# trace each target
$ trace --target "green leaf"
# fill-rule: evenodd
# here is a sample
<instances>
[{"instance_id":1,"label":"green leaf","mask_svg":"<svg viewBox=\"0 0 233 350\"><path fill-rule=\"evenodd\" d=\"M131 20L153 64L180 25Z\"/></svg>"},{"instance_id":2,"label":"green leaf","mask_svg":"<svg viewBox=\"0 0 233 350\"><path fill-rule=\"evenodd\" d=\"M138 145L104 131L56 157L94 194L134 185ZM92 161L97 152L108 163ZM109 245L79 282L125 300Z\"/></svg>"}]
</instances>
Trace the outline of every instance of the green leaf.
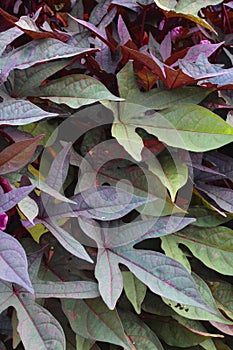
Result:
<instances>
[{"instance_id":1,"label":"green leaf","mask_svg":"<svg viewBox=\"0 0 233 350\"><path fill-rule=\"evenodd\" d=\"M191 306L183 305L180 304L165 298L163 298L164 302L170 306L173 310L181 316L182 316L189 319L196 320L210 321L210 320L218 322L226 323L232 325L233 323L225 318L224 317L218 309L218 308L215 301L210 289L209 288L207 284L197 275L193 273L192 275L193 279L194 279L199 291L203 298L210 307L214 310L215 310L215 315L196 307Z\"/></svg>"},{"instance_id":2,"label":"green leaf","mask_svg":"<svg viewBox=\"0 0 233 350\"><path fill-rule=\"evenodd\" d=\"M201 0L197 0L194 2L191 0L179 0L179 1L175 7L176 12L188 14L197 15L200 9L201 9L204 7L216 5L222 2L221 0L208 0L204 2Z\"/></svg>"},{"instance_id":3,"label":"green leaf","mask_svg":"<svg viewBox=\"0 0 233 350\"><path fill-rule=\"evenodd\" d=\"M120 96L125 99L127 103L132 103L144 106L150 109L162 110L170 107L179 106L185 103L194 103L199 104L210 92L210 90L205 89L197 87L185 87L173 89L171 90L159 88L152 89L147 92L141 92L136 82L133 66L132 62L130 60L120 71L117 75L117 79L119 88ZM109 102L109 106L112 104Z\"/></svg>"},{"instance_id":4,"label":"green leaf","mask_svg":"<svg viewBox=\"0 0 233 350\"><path fill-rule=\"evenodd\" d=\"M124 245L118 241L116 223L106 225L103 221L98 223L93 220L88 220L80 217L79 220L80 225L86 235L95 240L98 246L98 251L97 262L95 268L95 275L99 283L100 294L110 309L114 308L123 288L123 283L119 264L123 264L139 279L150 288L152 292L179 302L194 306L197 306L212 312L211 308L205 303L197 289L193 280L188 272L182 265L160 253L155 251L138 249L133 248L135 242ZM152 238L154 231L150 236L150 228L147 236L146 229L141 239ZM148 222L141 220L142 226ZM155 228L155 237L159 235ZM138 223L136 221L133 225Z\"/></svg>"},{"instance_id":5,"label":"green leaf","mask_svg":"<svg viewBox=\"0 0 233 350\"><path fill-rule=\"evenodd\" d=\"M76 349L81 350L90 350L95 342L94 340L87 339L77 334L76 335Z\"/></svg>"},{"instance_id":6,"label":"green leaf","mask_svg":"<svg viewBox=\"0 0 233 350\"><path fill-rule=\"evenodd\" d=\"M198 345L207 338L202 335L196 334L183 325L177 321L171 318L167 317L155 317L157 318L145 320L149 326L158 336L161 339L167 344L171 346L175 346L187 349L192 346Z\"/></svg>"},{"instance_id":7,"label":"green leaf","mask_svg":"<svg viewBox=\"0 0 233 350\"><path fill-rule=\"evenodd\" d=\"M24 97L29 95L33 95L34 89L38 87L41 83L54 74L60 70L67 66L71 59L61 59L56 61L48 62L22 70L17 69L12 72L12 76L9 77L12 82L13 88L12 92L14 96Z\"/></svg>"},{"instance_id":8,"label":"green leaf","mask_svg":"<svg viewBox=\"0 0 233 350\"><path fill-rule=\"evenodd\" d=\"M18 37L22 35L23 33L23 31L16 27L13 27L9 29L0 33L0 56L3 53L7 45L11 43L13 41Z\"/></svg>"},{"instance_id":9,"label":"green leaf","mask_svg":"<svg viewBox=\"0 0 233 350\"><path fill-rule=\"evenodd\" d=\"M74 332L79 335L85 338L97 341L107 342L122 346L125 349L130 350L119 316L115 310L109 310L105 304L100 299L86 300L72 300L66 299L68 300L62 300L62 307L64 312L68 318L71 326Z\"/></svg>"},{"instance_id":10,"label":"green leaf","mask_svg":"<svg viewBox=\"0 0 233 350\"><path fill-rule=\"evenodd\" d=\"M0 114L0 124L11 125L23 125L38 121L45 118L49 118L54 117L58 115L57 113L50 113L43 110L34 104L29 101L25 100L19 100L11 98L1 103Z\"/></svg>"},{"instance_id":11,"label":"green leaf","mask_svg":"<svg viewBox=\"0 0 233 350\"><path fill-rule=\"evenodd\" d=\"M178 241L174 235L170 235L168 236L160 237L162 244L161 246L166 255L175 260L181 264L190 272L191 272L191 268L188 260L185 254L179 247Z\"/></svg>"},{"instance_id":12,"label":"green leaf","mask_svg":"<svg viewBox=\"0 0 233 350\"><path fill-rule=\"evenodd\" d=\"M111 94L105 86L101 82L96 79L86 75L80 74L74 74L53 81L35 90L33 95L38 96L42 98L47 98L54 102L59 104L63 103L67 105L72 108L79 108L84 105L87 105L103 100L121 101L124 100Z\"/></svg>"},{"instance_id":13,"label":"green leaf","mask_svg":"<svg viewBox=\"0 0 233 350\"><path fill-rule=\"evenodd\" d=\"M192 224L195 226L202 227L215 227L231 220L231 216L229 216L225 217L216 212L209 210L206 208L199 205L193 207L189 207L188 211L190 217L196 217L196 221Z\"/></svg>"},{"instance_id":14,"label":"green leaf","mask_svg":"<svg viewBox=\"0 0 233 350\"><path fill-rule=\"evenodd\" d=\"M185 185L188 179L188 170L187 166L181 159L178 155L171 154L168 152L164 152L158 156L159 166L156 161L155 163L152 158L145 162L148 164L148 169L153 173L158 176L161 181L168 190L171 196L172 201L174 202L177 193L180 188Z\"/></svg>"},{"instance_id":15,"label":"green leaf","mask_svg":"<svg viewBox=\"0 0 233 350\"><path fill-rule=\"evenodd\" d=\"M151 115L146 114L146 107L138 105L121 102L118 106L113 108L114 119L114 123L112 127L112 134L117 140L137 161L141 160L141 153L143 146L135 129L142 128L151 134L159 138L159 140L170 146L198 152L205 151L216 148L233 141L233 128L218 116L207 109L197 105L189 104L184 104L180 107L169 108L159 113L155 113Z\"/></svg>"},{"instance_id":16,"label":"green leaf","mask_svg":"<svg viewBox=\"0 0 233 350\"><path fill-rule=\"evenodd\" d=\"M132 344L132 349L137 350L164 350L164 349L161 343L156 335L148 326L132 313L128 312L120 312L120 317L123 324L124 329Z\"/></svg>"},{"instance_id":17,"label":"green leaf","mask_svg":"<svg viewBox=\"0 0 233 350\"><path fill-rule=\"evenodd\" d=\"M173 234L176 245L181 243L188 247L195 257L202 261L205 265L225 275L233 275L233 262L232 258L233 246L233 230L226 227L219 226L215 228L210 228L188 227L177 233Z\"/></svg>"},{"instance_id":18,"label":"green leaf","mask_svg":"<svg viewBox=\"0 0 233 350\"><path fill-rule=\"evenodd\" d=\"M211 288L213 296L217 304L219 309L224 311L229 318L233 320L233 301L232 297L233 293L233 285L224 281L218 281L216 282L212 282L211 284Z\"/></svg>"},{"instance_id":19,"label":"green leaf","mask_svg":"<svg viewBox=\"0 0 233 350\"><path fill-rule=\"evenodd\" d=\"M39 209L37 204L36 201L31 198L31 197L28 196L24 198L19 202L18 203L18 207L19 209L26 218L32 223L39 213Z\"/></svg>"},{"instance_id":20,"label":"green leaf","mask_svg":"<svg viewBox=\"0 0 233 350\"><path fill-rule=\"evenodd\" d=\"M59 282L46 281L46 282L40 280L40 281L33 283L35 293L37 298L48 298L52 297L61 298L71 298L75 299L90 298L95 298L99 296L98 286L95 282L83 281Z\"/></svg>"},{"instance_id":21,"label":"green leaf","mask_svg":"<svg viewBox=\"0 0 233 350\"><path fill-rule=\"evenodd\" d=\"M139 314L141 313L141 305L145 297L147 288L145 284L143 283L138 279L129 271L124 271L122 272L123 280L124 290L127 297L132 304L136 312Z\"/></svg>"}]
</instances>

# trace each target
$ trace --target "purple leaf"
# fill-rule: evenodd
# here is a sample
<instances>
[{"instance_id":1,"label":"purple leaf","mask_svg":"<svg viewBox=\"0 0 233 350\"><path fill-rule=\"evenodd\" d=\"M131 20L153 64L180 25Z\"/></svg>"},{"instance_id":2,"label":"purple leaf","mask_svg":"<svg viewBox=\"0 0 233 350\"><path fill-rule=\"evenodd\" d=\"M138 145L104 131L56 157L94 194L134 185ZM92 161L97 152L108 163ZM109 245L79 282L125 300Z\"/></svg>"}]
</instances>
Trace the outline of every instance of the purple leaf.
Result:
<instances>
[{"instance_id":1,"label":"purple leaf","mask_svg":"<svg viewBox=\"0 0 233 350\"><path fill-rule=\"evenodd\" d=\"M92 218L99 219L103 221L114 220L122 217L134 209L147 203L156 200L156 197L140 197L121 189L109 186L100 186L91 188L74 195L70 199L78 204L74 204L60 203L55 205L47 206L46 209L48 216L56 220L66 217L75 217L84 216L88 218Z\"/></svg>"},{"instance_id":2,"label":"purple leaf","mask_svg":"<svg viewBox=\"0 0 233 350\"><path fill-rule=\"evenodd\" d=\"M95 275L99 283L99 288L102 298L110 309L114 309L118 298L122 291L123 285L121 273L118 265L122 264L128 267L131 272L154 292L162 296L181 303L202 308L211 312L214 312L205 302L198 291L194 281L184 266L172 259L160 253L147 250L134 249L133 246L135 243L122 246L120 243L116 247L115 240L116 231L111 229L110 225L107 229L105 223L94 223L80 218L80 223L85 223L82 226L86 235L90 237L96 241L99 248L95 270Z\"/></svg>"},{"instance_id":3,"label":"purple leaf","mask_svg":"<svg viewBox=\"0 0 233 350\"><path fill-rule=\"evenodd\" d=\"M208 83L215 85L218 87L224 87L222 86L232 85L233 77L233 68L225 69L222 68L217 65L210 63L205 55L206 54L201 53L198 57L195 63L184 60L179 60L179 66L184 73L196 79L201 80L197 83L200 85Z\"/></svg>"},{"instance_id":4,"label":"purple leaf","mask_svg":"<svg viewBox=\"0 0 233 350\"><path fill-rule=\"evenodd\" d=\"M171 34L169 31L168 33L165 37L161 43L160 48L160 53L162 57L163 61L165 61L171 56L172 50Z\"/></svg>"},{"instance_id":5,"label":"purple leaf","mask_svg":"<svg viewBox=\"0 0 233 350\"><path fill-rule=\"evenodd\" d=\"M201 191L205 193L217 203L219 207L228 212L233 213L233 190L228 188L213 186L208 185L202 186L199 185L198 187Z\"/></svg>"},{"instance_id":6,"label":"purple leaf","mask_svg":"<svg viewBox=\"0 0 233 350\"><path fill-rule=\"evenodd\" d=\"M121 15L119 15L118 22L118 34L120 39L120 43L121 45L125 45L128 41L132 40L132 39L130 35L126 25Z\"/></svg>"},{"instance_id":7,"label":"purple leaf","mask_svg":"<svg viewBox=\"0 0 233 350\"><path fill-rule=\"evenodd\" d=\"M66 231L54 223L49 220L41 220L41 221L44 225L53 235L66 250L75 256L89 262L93 262L92 260L86 252L84 248L78 240L77 240Z\"/></svg>"},{"instance_id":8,"label":"purple leaf","mask_svg":"<svg viewBox=\"0 0 233 350\"><path fill-rule=\"evenodd\" d=\"M29 185L31 186L24 186L13 190L4 194L0 195L0 213L6 212L7 211L14 207L17 203L29 194L35 187L34 185Z\"/></svg>"},{"instance_id":9,"label":"purple leaf","mask_svg":"<svg viewBox=\"0 0 233 350\"><path fill-rule=\"evenodd\" d=\"M189 49L187 53L184 58L179 61L180 62L182 63L183 61L186 62L195 62L198 58L199 55L202 54L207 58L213 54L216 50L224 44L224 42L219 42L221 43L214 44L208 43L210 44L198 44L191 47Z\"/></svg>"},{"instance_id":10,"label":"purple leaf","mask_svg":"<svg viewBox=\"0 0 233 350\"><path fill-rule=\"evenodd\" d=\"M96 49L87 48L83 48L72 46L55 39L50 39L46 38L48 39L33 40L23 46L18 47L6 56L0 57L1 75L1 81L5 82L10 72L14 69L24 69L32 66L37 63L43 62L47 62L55 59L62 58L77 56L96 51Z\"/></svg>"},{"instance_id":11,"label":"purple leaf","mask_svg":"<svg viewBox=\"0 0 233 350\"><path fill-rule=\"evenodd\" d=\"M27 266L28 268L26 255L24 250L18 241L14 238L8 234L0 231L0 266L1 266L0 273L0 278L6 281L18 284L23 287L31 293L35 293L28 275Z\"/></svg>"}]
</instances>

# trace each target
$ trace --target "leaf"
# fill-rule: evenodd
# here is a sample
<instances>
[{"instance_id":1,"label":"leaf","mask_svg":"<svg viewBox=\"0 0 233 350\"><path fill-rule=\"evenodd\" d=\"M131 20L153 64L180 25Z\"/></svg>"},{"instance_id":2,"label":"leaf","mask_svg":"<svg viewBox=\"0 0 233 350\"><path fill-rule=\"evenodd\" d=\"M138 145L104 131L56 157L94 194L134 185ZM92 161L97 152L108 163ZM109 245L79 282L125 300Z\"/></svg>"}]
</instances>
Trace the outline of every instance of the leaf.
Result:
<instances>
[{"instance_id":1,"label":"leaf","mask_svg":"<svg viewBox=\"0 0 233 350\"><path fill-rule=\"evenodd\" d=\"M128 299L132 304L137 314L141 314L141 305L143 301L146 294L147 287L139 280L129 271L122 271L124 290L126 295Z\"/></svg>"},{"instance_id":2,"label":"leaf","mask_svg":"<svg viewBox=\"0 0 233 350\"><path fill-rule=\"evenodd\" d=\"M224 69L215 64L211 64L202 52L198 57L194 63L183 60L179 60L179 66L185 74L189 75L196 79L200 80L198 84L200 85L207 86L208 84L211 86L216 86L219 88L223 88L223 87L227 88L228 86L232 86L233 68Z\"/></svg>"},{"instance_id":3,"label":"leaf","mask_svg":"<svg viewBox=\"0 0 233 350\"><path fill-rule=\"evenodd\" d=\"M213 296L217 304L219 309L223 311L229 319L233 320L233 302L232 298L233 288L232 284L219 280L221 281L212 282L211 284L211 288Z\"/></svg>"},{"instance_id":4,"label":"leaf","mask_svg":"<svg viewBox=\"0 0 233 350\"><path fill-rule=\"evenodd\" d=\"M99 299L88 300L82 299L84 300L62 300L62 307L64 312L69 320L71 327L75 333L85 338L90 339L97 341L107 342L115 344L121 346L125 349L130 350L121 322L116 310L109 310L105 304Z\"/></svg>"},{"instance_id":5,"label":"leaf","mask_svg":"<svg viewBox=\"0 0 233 350\"><path fill-rule=\"evenodd\" d=\"M25 100L19 100L11 98L11 99L2 102L0 112L0 124L11 125L23 125L38 121L45 118L49 118L54 117L58 115L57 113L50 113L43 110L34 104L29 101Z\"/></svg>"},{"instance_id":6,"label":"leaf","mask_svg":"<svg viewBox=\"0 0 233 350\"><path fill-rule=\"evenodd\" d=\"M41 221L44 225L53 235L59 242L64 248L72 254L76 256L89 262L93 262L92 260L86 252L84 248L78 240L77 240L66 231L53 222L47 219L48 220L41 220Z\"/></svg>"},{"instance_id":7,"label":"leaf","mask_svg":"<svg viewBox=\"0 0 233 350\"><path fill-rule=\"evenodd\" d=\"M161 62L150 52L150 55L137 51L126 46L121 46L122 53L125 57L133 59L137 62L141 63L146 67L153 73L157 75L160 80L162 81L166 88L170 89L174 89L180 87L192 84L193 85L196 81L196 79L189 75L183 72L180 68L177 70Z\"/></svg>"},{"instance_id":8,"label":"leaf","mask_svg":"<svg viewBox=\"0 0 233 350\"><path fill-rule=\"evenodd\" d=\"M2 151L0 153L0 174L4 174L19 170L21 168L27 164L31 159L33 156L37 146L43 135L39 135L39 136L35 138L31 138L27 140L16 142L7 147Z\"/></svg>"},{"instance_id":9,"label":"leaf","mask_svg":"<svg viewBox=\"0 0 233 350\"><path fill-rule=\"evenodd\" d=\"M188 247L194 256L203 262L207 266L225 275L233 275L232 252L232 243L233 237L232 230L226 227L221 226L213 228L209 228L189 227L184 229L180 232L173 234L177 245L181 243Z\"/></svg>"},{"instance_id":10,"label":"leaf","mask_svg":"<svg viewBox=\"0 0 233 350\"><path fill-rule=\"evenodd\" d=\"M117 301L122 291L123 285L121 273L118 265L122 264L128 267L129 270L155 293L179 302L194 306L198 306L211 312L211 309L206 305L198 291L192 278L182 265L160 253L148 250L133 249L132 244L124 245L120 244L116 245L114 241L115 233L110 225L106 226L104 222L97 223L83 218L79 218L79 222L86 235L95 240L98 246L97 262L95 268L95 275L99 283L99 290L103 299L110 309L114 309Z\"/></svg>"},{"instance_id":11,"label":"leaf","mask_svg":"<svg viewBox=\"0 0 233 350\"><path fill-rule=\"evenodd\" d=\"M128 312L120 312L120 317L123 324L124 329L132 344L132 349L139 350L143 349L146 350L164 350L164 349L158 338L154 332L144 323L132 313Z\"/></svg>"},{"instance_id":12,"label":"leaf","mask_svg":"<svg viewBox=\"0 0 233 350\"><path fill-rule=\"evenodd\" d=\"M167 304L177 313L181 316L189 319L194 320L213 321L226 323L230 325L233 323L224 317L220 311L219 311L211 291L206 283L197 275L192 272L192 276L197 286L199 291L203 298L210 307L215 311L215 315L212 314L205 310L196 307L184 305L179 304L169 300L170 299L163 298L163 301Z\"/></svg>"},{"instance_id":13,"label":"leaf","mask_svg":"<svg viewBox=\"0 0 233 350\"><path fill-rule=\"evenodd\" d=\"M46 206L47 214L51 219L56 220L65 217L75 217L84 216L88 218L93 218L100 219L104 221L117 219L127 214L134 209L147 203L156 200L156 198L152 196L148 196L148 198L137 196L129 192L122 190L122 189L109 186L98 186L96 187L92 187L69 198L77 204L71 204L61 203L49 206Z\"/></svg>"},{"instance_id":14,"label":"leaf","mask_svg":"<svg viewBox=\"0 0 233 350\"><path fill-rule=\"evenodd\" d=\"M39 88L34 92L33 96L38 96L42 98L47 98L54 102L59 104L64 103L72 108L79 108L84 105L88 105L102 100L106 100L119 101L124 100L111 94L108 90L101 82L96 79L86 75L80 74L74 74L53 81Z\"/></svg>"},{"instance_id":15,"label":"leaf","mask_svg":"<svg viewBox=\"0 0 233 350\"><path fill-rule=\"evenodd\" d=\"M190 207L189 210L189 216L194 218L195 216L196 220L192 225L200 227L215 227L228 221L232 218L230 217L224 217L219 214L220 213L214 212L204 207L197 205L199 206Z\"/></svg>"},{"instance_id":16,"label":"leaf","mask_svg":"<svg viewBox=\"0 0 233 350\"><path fill-rule=\"evenodd\" d=\"M0 196L0 212L5 212L9 210L14 207L17 203L28 195L35 187L36 186L32 185L30 186L25 186L15 189L14 189L9 192L5 193Z\"/></svg>"},{"instance_id":17,"label":"leaf","mask_svg":"<svg viewBox=\"0 0 233 350\"><path fill-rule=\"evenodd\" d=\"M151 89L150 91L146 92L141 92L136 82L135 76L133 68L132 62L128 62L124 67L117 75L117 79L120 93L120 97L125 98L127 103L133 103L157 110L160 110L179 105L185 103L200 103L206 96L209 92L198 87L186 87L173 89L171 90L160 88Z\"/></svg>"},{"instance_id":18,"label":"leaf","mask_svg":"<svg viewBox=\"0 0 233 350\"><path fill-rule=\"evenodd\" d=\"M76 334L76 349L83 350L88 350L92 349L92 347L95 342L95 341L88 339L82 337Z\"/></svg>"},{"instance_id":19,"label":"leaf","mask_svg":"<svg viewBox=\"0 0 233 350\"><path fill-rule=\"evenodd\" d=\"M193 3L193 1L189 0L179 0L175 8L176 12L178 12L188 14L197 15L200 9L201 9L204 7L206 7L212 5L212 6L221 3L221 1L219 0L208 0L203 3L203 1L199 0L198 0Z\"/></svg>"},{"instance_id":20,"label":"leaf","mask_svg":"<svg viewBox=\"0 0 233 350\"><path fill-rule=\"evenodd\" d=\"M202 19L197 15L199 10L204 7L211 5L214 5L219 3L222 1L217 0L209 1L203 5L203 4L204 3L199 0L194 3L192 1L188 0L182 0L178 2L174 1L176 0L171 0L168 4L167 1L161 0L154 0L157 5L161 8L166 11L169 11L168 14L169 17L183 17L188 19L207 28L208 29L214 31L214 30L210 25L209 23Z\"/></svg>"},{"instance_id":21,"label":"leaf","mask_svg":"<svg viewBox=\"0 0 233 350\"><path fill-rule=\"evenodd\" d=\"M95 298L99 296L98 286L95 282L83 281L60 282L44 281L39 281L33 283L36 298L61 298L84 299Z\"/></svg>"},{"instance_id":22,"label":"leaf","mask_svg":"<svg viewBox=\"0 0 233 350\"><path fill-rule=\"evenodd\" d=\"M113 109L114 117L114 123L112 127L112 134L123 147L137 160L141 160L141 152L143 147L135 130L139 127L156 136L161 141L172 147L176 147L197 152L210 150L231 142L233 139L233 128L215 114L200 106L189 104L183 104L182 109L178 107L166 109L159 113L155 113L151 115L146 115L146 107L139 106L132 104L128 104L123 102L118 109Z\"/></svg>"},{"instance_id":23,"label":"leaf","mask_svg":"<svg viewBox=\"0 0 233 350\"><path fill-rule=\"evenodd\" d=\"M187 166L180 158L178 154L166 152L159 157L158 158L159 162L159 166L151 160L145 162L148 164L148 169L153 173L158 176L161 181L168 189L171 196L172 201L174 202L177 193L180 188L184 186L188 179L188 170Z\"/></svg>"},{"instance_id":24,"label":"leaf","mask_svg":"<svg viewBox=\"0 0 233 350\"><path fill-rule=\"evenodd\" d=\"M24 97L29 95L33 95L35 88L39 86L44 81L49 77L65 67L70 63L70 59L60 59L55 61L49 62L35 66L30 67L26 69L21 70L17 69L14 70L12 79L13 81L13 90L12 92L14 96L19 96Z\"/></svg>"},{"instance_id":25,"label":"leaf","mask_svg":"<svg viewBox=\"0 0 233 350\"><path fill-rule=\"evenodd\" d=\"M27 260L25 252L19 242L15 238L4 232L0 231L0 246L1 248L0 253L1 267L0 274L0 278L4 280L9 282L16 283L23 287L31 293L35 293L34 292L32 285L28 275L27 268Z\"/></svg>"},{"instance_id":26,"label":"leaf","mask_svg":"<svg viewBox=\"0 0 233 350\"><path fill-rule=\"evenodd\" d=\"M18 203L18 207L19 209L27 219L28 220L32 223L33 223L33 221L37 216L39 213L39 209L37 204L35 200L34 200L28 196L19 201Z\"/></svg>"},{"instance_id":27,"label":"leaf","mask_svg":"<svg viewBox=\"0 0 233 350\"><path fill-rule=\"evenodd\" d=\"M8 45L18 37L22 35L23 33L19 28L15 27L11 28L6 31L1 32L0 35L0 55L2 55L7 45Z\"/></svg>"},{"instance_id":28,"label":"leaf","mask_svg":"<svg viewBox=\"0 0 233 350\"><path fill-rule=\"evenodd\" d=\"M54 349L61 350L65 350L65 337L62 328L56 319L45 309L41 306L35 303L30 297L23 293L16 296L12 293L11 299L6 302L16 308L17 316L19 321L17 329L19 333L21 339L26 350L31 350L32 340L33 338L33 345L38 349L43 349L50 350Z\"/></svg>"},{"instance_id":29,"label":"leaf","mask_svg":"<svg viewBox=\"0 0 233 350\"><path fill-rule=\"evenodd\" d=\"M201 191L205 193L211 198L223 209L228 212L233 213L233 192L232 190L227 188L214 186L206 185L198 187Z\"/></svg>"},{"instance_id":30,"label":"leaf","mask_svg":"<svg viewBox=\"0 0 233 350\"><path fill-rule=\"evenodd\" d=\"M218 322L212 321L209 322L215 327L222 332L231 336L233 336L233 325L226 324Z\"/></svg>"},{"instance_id":31,"label":"leaf","mask_svg":"<svg viewBox=\"0 0 233 350\"><path fill-rule=\"evenodd\" d=\"M5 57L0 58L1 77L1 81L4 82L7 78L10 72L14 69L25 69L32 66L37 63L45 62L60 58L65 58L77 56L82 55L88 53L97 51L96 49L75 47L61 42L61 41L54 39L43 39L35 41L31 41L23 46L18 47L10 53Z\"/></svg>"},{"instance_id":32,"label":"leaf","mask_svg":"<svg viewBox=\"0 0 233 350\"><path fill-rule=\"evenodd\" d=\"M190 264L185 254L179 246L176 238L174 235L171 235L167 236L161 237L161 246L163 250L166 255L167 256L175 260L181 264L190 272L191 272L191 269Z\"/></svg>"},{"instance_id":33,"label":"leaf","mask_svg":"<svg viewBox=\"0 0 233 350\"><path fill-rule=\"evenodd\" d=\"M186 327L175 320L167 317L162 317L152 320L147 320L147 323L149 326L158 336L161 339L167 344L173 347L174 346L181 347L187 349L192 346L197 345L203 342L206 338L202 335L194 333Z\"/></svg>"}]
</instances>

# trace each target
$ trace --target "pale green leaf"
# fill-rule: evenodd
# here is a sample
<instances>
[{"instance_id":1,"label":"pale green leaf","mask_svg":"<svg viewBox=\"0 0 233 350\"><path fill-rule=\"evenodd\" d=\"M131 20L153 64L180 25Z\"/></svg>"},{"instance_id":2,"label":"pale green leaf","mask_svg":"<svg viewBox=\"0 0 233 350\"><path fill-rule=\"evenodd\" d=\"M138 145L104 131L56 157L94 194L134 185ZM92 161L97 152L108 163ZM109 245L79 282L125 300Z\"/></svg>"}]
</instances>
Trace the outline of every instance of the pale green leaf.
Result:
<instances>
[{"instance_id":1,"label":"pale green leaf","mask_svg":"<svg viewBox=\"0 0 233 350\"><path fill-rule=\"evenodd\" d=\"M74 300L70 299L62 300L62 307L64 312L68 318L70 323L71 327L75 333L87 339L112 343L121 346L125 349L130 350L121 322L116 310L109 310L107 306L99 299L92 299Z\"/></svg>"},{"instance_id":2,"label":"pale green leaf","mask_svg":"<svg viewBox=\"0 0 233 350\"><path fill-rule=\"evenodd\" d=\"M174 202L177 193L180 188L186 184L188 177L188 169L186 164L182 161L178 155L171 154L167 152L158 157L159 167L157 162L153 161L153 159L149 159L146 163L148 164L148 169L153 173L158 176L161 181L168 190L171 196L172 201Z\"/></svg>"},{"instance_id":3,"label":"pale green leaf","mask_svg":"<svg viewBox=\"0 0 233 350\"><path fill-rule=\"evenodd\" d=\"M54 80L43 86L35 90L33 95L38 96L42 98L49 99L54 102L59 104L63 103L67 105L72 108L78 108L84 105L87 105L103 100L122 101L122 99L113 95L101 82L96 79L86 75L80 74L74 74Z\"/></svg>"},{"instance_id":4,"label":"pale green leaf","mask_svg":"<svg viewBox=\"0 0 233 350\"><path fill-rule=\"evenodd\" d=\"M127 297L132 304L136 312L139 314L141 313L141 305L145 297L147 288L145 284L144 284L134 275L129 271L123 271L122 273L124 290Z\"/></svg>"},{"instance_id":5,"label":"pale green leaf","mask_svg":"<svg viewBox=\"0 0 233 350\"><path fill-rule=\"evenodd\" d=\"M174 235L170 235L168 236L160 237L162 244L161 246L166 255L172 258L180 263L190 272L191 272L191 268L188 260L185 254L179 247L178 242L175 236Z\"/></svg>"},{"instance_id":6,"label":"pale green leaf","mask_svg":"<svg viewBox=\"0 0 233 350\"><path fill-rule=\"evenodd\" d=\"M174 234L174 240L179 244L181 243L188 247L194 256L200 260L207 266L225 275L233 275L233 261L232 257L233 249L233 230L226 227L219 226L214 228L208 228L190 227L186 228L179 232Z\"/></svg>"}]
</instances>

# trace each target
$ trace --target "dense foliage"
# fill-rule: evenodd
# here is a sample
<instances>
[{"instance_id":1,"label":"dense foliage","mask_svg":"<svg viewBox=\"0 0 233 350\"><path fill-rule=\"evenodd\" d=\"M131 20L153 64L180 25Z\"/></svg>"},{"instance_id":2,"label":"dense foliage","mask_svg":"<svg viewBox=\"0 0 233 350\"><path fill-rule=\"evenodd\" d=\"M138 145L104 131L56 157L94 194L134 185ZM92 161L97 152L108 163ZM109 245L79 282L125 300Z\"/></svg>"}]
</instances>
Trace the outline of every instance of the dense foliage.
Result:
<instances>
[{"instance_id":1,"label":"dense foliage","mask_svg":"<svg viewBox=\"0 0 233 350\"><path fill-rule=\"evenodd\" d=\"M139 0L2 0L0 10L0 260L0 349L73 350L168 350L183 349L228 350L232 347L233 323L233 165L230 144L233 140L233 72L232 63L233 27L233 2L214 0Z\"/></svg>"}]
</instances>

